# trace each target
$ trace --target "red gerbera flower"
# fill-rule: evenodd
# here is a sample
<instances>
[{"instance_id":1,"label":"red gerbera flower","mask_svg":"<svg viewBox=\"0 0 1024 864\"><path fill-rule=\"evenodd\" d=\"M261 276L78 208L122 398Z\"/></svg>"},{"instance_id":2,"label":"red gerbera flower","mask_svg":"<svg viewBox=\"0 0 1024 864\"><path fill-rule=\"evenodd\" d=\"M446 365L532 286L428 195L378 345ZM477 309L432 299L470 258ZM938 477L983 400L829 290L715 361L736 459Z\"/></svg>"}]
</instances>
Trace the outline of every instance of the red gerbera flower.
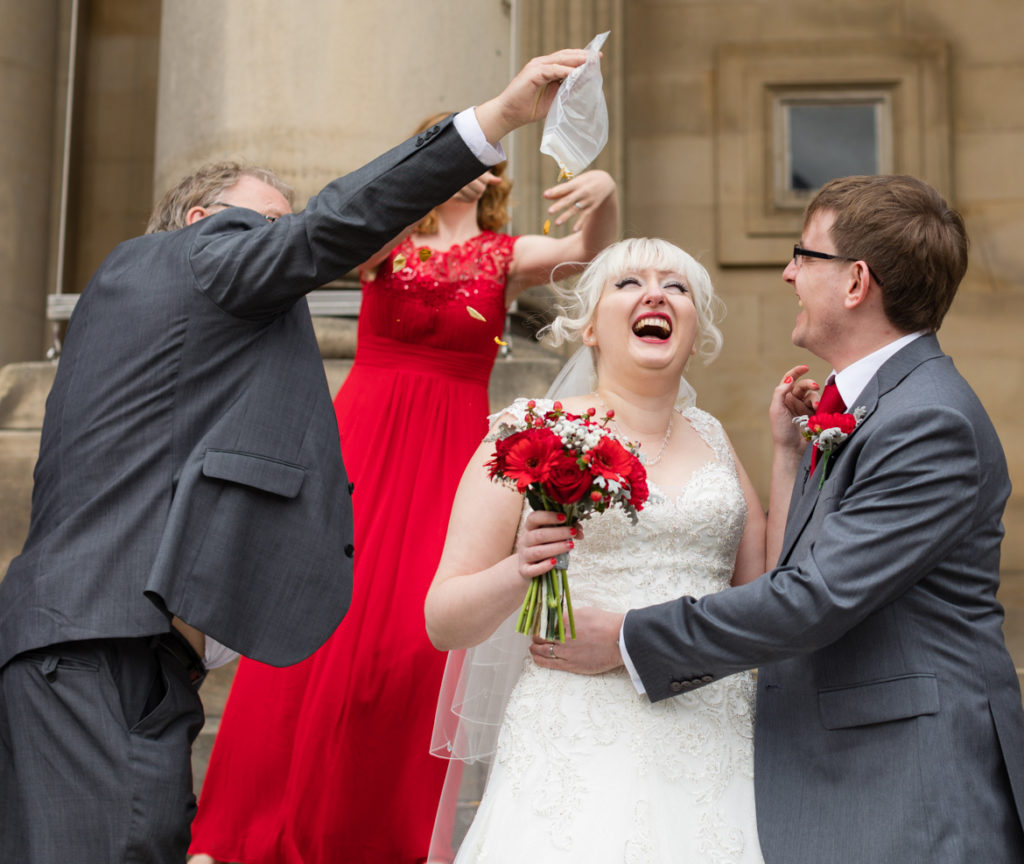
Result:
<instances>
[{"instance_id":1,"label":"red gerbera flower","mask_svg":"<svg viewBox=\"0 0 1024 864\"><path fill-rule=\"evenodd\" d=\"M561 452L561 442L551 430L546 428L532 428L514 434L498 442L494 459L488 465L491 469L491 477L495 476L498 470L506 477L514 480L520 493L524 492L531 483L547 481L554 460Z\"/></svg>"}]
</instances>

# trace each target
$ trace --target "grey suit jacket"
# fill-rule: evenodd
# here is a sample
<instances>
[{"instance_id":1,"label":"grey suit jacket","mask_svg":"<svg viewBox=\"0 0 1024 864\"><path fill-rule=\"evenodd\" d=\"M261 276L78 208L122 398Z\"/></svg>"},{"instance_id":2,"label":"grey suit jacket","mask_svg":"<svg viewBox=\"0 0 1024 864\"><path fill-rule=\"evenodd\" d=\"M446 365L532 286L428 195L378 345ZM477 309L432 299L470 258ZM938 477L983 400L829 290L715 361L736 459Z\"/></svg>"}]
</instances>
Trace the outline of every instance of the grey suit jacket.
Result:
<instances>
[{"instance_id":1,"label":"grey suit jacket","mask_svg":"<svg viewBox=\"0 0 1024 864\"><path fill-rule=\"evenodd\" d=\"M1024 816L1024 716L1016 675L1001 634L1003 611L996 598L1003 511L1010 487L1003 450L984 409L932 335L915 340L887 361L853 406L867 409L861 424L832 456L822 490L816 474L808 480L808 451L796 483L779 567L749 584L698 600L687 598L627 614L625 644L652 700L667 698L742 669L759 667L755 739L755 781L760 841L767 864L852 864L856 862L1018 862L1023 851L1018 844Z\"/></svg>"},{"instance_id":2,"label":"grey suit jacket","mask_svg":"<svg viewBox=\"0 0 1024 864\"><path fill-rule=\"evenodd\" d=\"M302 211L269 224L255 211L232 207L184 229L137 238L117 246L89 282L69 323L59 368L47 403L27 542L0 585L0 667L18 652L68 640L147 635L166 631L171 613L242 653L275 666L295 663L313 652L336 627L350 603L352 540L351 502L335 417L304 294L348 271L483 171L449 119L324 188Z\"/></svg>"}]
</instances>

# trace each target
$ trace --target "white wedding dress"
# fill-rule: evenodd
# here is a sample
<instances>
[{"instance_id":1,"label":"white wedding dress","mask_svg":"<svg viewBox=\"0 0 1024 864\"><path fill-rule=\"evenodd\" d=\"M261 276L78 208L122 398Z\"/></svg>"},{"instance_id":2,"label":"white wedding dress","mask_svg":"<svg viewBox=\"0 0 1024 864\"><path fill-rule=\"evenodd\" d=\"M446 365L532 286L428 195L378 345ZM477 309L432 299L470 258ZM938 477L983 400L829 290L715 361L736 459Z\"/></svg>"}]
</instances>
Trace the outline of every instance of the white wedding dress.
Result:
<instances>
[{"instance_id":1,"label":"white wedding dress","mask_svg":"<svg viewBox=\"0 0 1024 864\"><path fill-rule=\"evenodd\" d=\"M456 858L457 864L530 864L686 862L690 864L758 864L762 861L755 827L752 731L754 686L751 674L735 675L655 704L637 692L623 668L598 676L581 676L526 663L508 703L487 785L476 815ZM747 510L728 443L717 420L695 407L682 412L714 454L680 490L661 490L654 487L635 527L617 508L586 521L584 539L570 555L569 575L573 604L619 611L728 589ZM520 399L508 411L522 418L523 404Z\"/></svg>"}]
</instances>

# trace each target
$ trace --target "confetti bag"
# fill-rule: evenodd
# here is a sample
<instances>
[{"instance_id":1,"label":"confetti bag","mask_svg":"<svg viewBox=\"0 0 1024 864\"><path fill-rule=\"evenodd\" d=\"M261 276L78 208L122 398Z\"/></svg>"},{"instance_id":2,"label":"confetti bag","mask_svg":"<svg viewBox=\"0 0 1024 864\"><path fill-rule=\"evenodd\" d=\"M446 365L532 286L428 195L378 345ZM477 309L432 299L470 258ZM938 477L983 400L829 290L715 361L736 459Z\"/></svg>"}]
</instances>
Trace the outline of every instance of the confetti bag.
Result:
<instances>
[{"instance_id":1,"label":"confetti bag","mask_svg":"<svg viewBox=\"0 0 1024 864\"><path fill-rule=\"evenodd\" d=\"M555 158L560 168L559 180L569 179L581 172L593 161L606 144L608 135L608 116L602 86L599 51L611 31L607 31L595 37L585 48L588 55L584 64L574 69L561 84L547 115L539 151Z\"/></svg>"}]
</instances>

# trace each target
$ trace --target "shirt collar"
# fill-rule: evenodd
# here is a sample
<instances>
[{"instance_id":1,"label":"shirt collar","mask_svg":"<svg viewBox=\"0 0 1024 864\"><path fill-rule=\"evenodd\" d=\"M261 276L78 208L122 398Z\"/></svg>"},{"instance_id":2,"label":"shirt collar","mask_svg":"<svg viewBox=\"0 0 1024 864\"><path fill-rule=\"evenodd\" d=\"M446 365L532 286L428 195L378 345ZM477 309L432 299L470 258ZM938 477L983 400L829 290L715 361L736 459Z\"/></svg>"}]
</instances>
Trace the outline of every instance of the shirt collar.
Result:
<instances>
[{"instance_id":1,"label":"shirt collar","mask_svg":"<svg viewBox=\"0 0 1024 864\"><path fill-rule=\"evenodd\" d=\"M829 378L833 379L845 405L849 408L885 362L904 347L926 333L926 330L905 335L853 363L840 372L833 371Z\"/></svg>"}]
</instances>

